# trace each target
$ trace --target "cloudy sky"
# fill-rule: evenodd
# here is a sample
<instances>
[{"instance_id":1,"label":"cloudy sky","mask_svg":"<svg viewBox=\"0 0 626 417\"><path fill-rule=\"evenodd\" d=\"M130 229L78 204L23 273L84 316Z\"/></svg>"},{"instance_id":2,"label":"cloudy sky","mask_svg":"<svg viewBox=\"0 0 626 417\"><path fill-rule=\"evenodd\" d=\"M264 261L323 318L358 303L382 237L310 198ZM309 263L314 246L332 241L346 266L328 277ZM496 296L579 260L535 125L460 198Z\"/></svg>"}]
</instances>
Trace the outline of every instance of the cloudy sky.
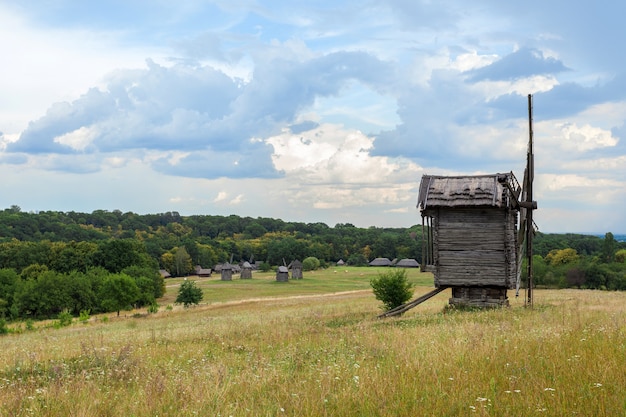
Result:
<instances>
[{"instance_id":1,"label":"cloudy sky","mask_svg":"<svg viewBox=\"0 0 626 417\"><path fill-rule=\"evenodd\" d=\"M626 233L626 57L622 52L626 29L622 21L626 7L615 1L600 0L593 3L531 0L526 2L443 0L339 1L197 0L20 1L0 0L0 10L0 170L0 210L17 204L24 211L56 210L90 212L98 209L153 213L176 211L183 215L210 214L281 218L286 221L350 223L360 227L408 227L422 222L415 204L422 174L449 175L512 172L522 181L528 137L527 94L533 94L536 163L535 196L539 206L534 219L543 232Z\"/></svg>"}]
</instances>

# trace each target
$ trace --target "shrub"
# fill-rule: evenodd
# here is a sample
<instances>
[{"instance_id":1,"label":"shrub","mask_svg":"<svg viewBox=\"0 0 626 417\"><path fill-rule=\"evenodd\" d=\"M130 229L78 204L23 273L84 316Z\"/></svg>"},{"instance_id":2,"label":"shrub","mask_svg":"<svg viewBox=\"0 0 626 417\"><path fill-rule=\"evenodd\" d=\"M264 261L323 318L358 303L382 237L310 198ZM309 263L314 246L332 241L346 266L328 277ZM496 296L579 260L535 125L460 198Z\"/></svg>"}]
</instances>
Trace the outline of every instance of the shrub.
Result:
<instances>
[{"instance_id":1,"label":"shrub","mask_svg":"<svg viewBox=\"0 0 626 417\"><path fill-rule=\"evenodd\" d=\"M387 272L378 274L378 278L373 278L370 282L376 299L383 303L383 309L390 310L403 304L412 298L414 285L408 282L406 270L402 269L394 269Z\"/></svg>"},{"instance_id":2,"label":"shrub","mask_svg":"<svg viewBox=\"0 0 626 417\"><path fill-rule=\"evenodd\" d=\"M89 321L90 315L90 309L85 309L87 310L81 310L79 314L79 321L84 324L85 324Z\"/></svg>"},{"instance_id":3,"label":"shrub","mask_svg":"<svg viewBox=\"0 0 626 417\"><path fill-rule=\"evenodd\" d=\"M72 324L73 318L70 312L66 309L65 308L58 316L58 322L55 324L59 327L63 327L68 326Z\"/></svg>"},{"instance_id":4,"label":"shrub","mask_svg":"<svg viewBox=\"0 0 626 417\"><path fill-rule=\"evenodd\" d=\"M302 263L304 272L305 271L310 271L318 269L320 266L320 261L318 258L314 257L308 257L304 259Z\"/></svg>"}]
</instances>

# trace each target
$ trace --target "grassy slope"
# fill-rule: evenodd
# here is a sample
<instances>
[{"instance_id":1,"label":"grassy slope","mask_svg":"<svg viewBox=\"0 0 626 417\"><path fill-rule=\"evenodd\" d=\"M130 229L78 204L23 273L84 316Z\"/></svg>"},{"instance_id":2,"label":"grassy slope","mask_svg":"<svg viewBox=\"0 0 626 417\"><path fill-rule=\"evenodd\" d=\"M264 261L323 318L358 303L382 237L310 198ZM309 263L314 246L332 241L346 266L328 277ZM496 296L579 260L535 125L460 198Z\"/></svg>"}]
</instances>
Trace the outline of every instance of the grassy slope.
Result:
<instances>
[{"instance_id":1,"label":"grassy slope","mask_svg":"<svg viewBox=\"0 0 626 417\"><path fill-rule=\"evenodd\" d=\"M152 416L157 415L288 416L509 415L625 415L626 365L626 293L565 290L561 291L536 290L534 310L524 308L521 300L512 298L510 309L470 312L444 312L449 292L442 293L399 318L376 320L379 304L368 289L370 275L377 270L344 268L309 274L301 281L273 283L273 275L255 275L252 281L220 282L218 277L198 280L208 298L202 305L188 309L177 307L149 316L101 319L60 329L48 328L0 337L0 415ZM416 289L416 296L433 288L428 276L411 271L411 279L425 285ZM175 296L176 282L168 280L168 293L162 305Z\"/></svg>"},{"instance_id":2,"label":"grassy slope","mask_svg":"<svg viewBox=\"0 0 626 417\"><path fill-rule=\"evenodd\" d=\"M275 273L254 272L252 280L240 280L237 274L233 275L233 281L222 281L219 272L208 278L191 277L187 279L194 280L204 293L204 303L211 303L265 297L281 297L294 295L323 294L338 292L364 290L371 290L369 283L370 279L385 271L385 268L371 268L339 267L318 271L304 272L304 279L286 282L276 282ZM422 273L417 269L407 269L407 274L409 281L419 286L433 286L433 278L431 273ZM162 304L171 304L175 301L177 289L182 279L166 279L166 285L168 289L166 296L158 302Z\"/></svg>"}]
</instances>

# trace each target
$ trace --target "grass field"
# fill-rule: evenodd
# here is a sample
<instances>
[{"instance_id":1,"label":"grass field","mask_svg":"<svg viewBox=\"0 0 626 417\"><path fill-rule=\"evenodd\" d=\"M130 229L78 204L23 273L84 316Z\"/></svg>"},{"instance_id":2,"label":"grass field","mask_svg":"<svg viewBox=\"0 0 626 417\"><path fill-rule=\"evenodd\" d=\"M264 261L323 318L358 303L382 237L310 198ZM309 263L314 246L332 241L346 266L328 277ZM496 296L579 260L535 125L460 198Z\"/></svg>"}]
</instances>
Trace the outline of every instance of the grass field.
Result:
<instances>
[{"instance_id":1,"label":"grass field","mask_svg":"<svg viewBox=\"0 0 626 417\"><path fill-rule=\"evenodd\" d=\"M483 311L452 311L445 308L450 291L445 291L399 318L376 319L381 310L369 287L369 279L382 270L367 268L333 268L306 274L303 280L275 283L272 274L255 274L252 280L219 281L219 277L197 279L206 297L201 305L187 309L172 305L180 281L170 280L159 313L127 312L124 317L94 317L86 324L77 322L63 329L46 326L0 337L0 416L485 416L626 416L626 293L567 290L536 290L534 309L524 308L522 299L511 298L511 308ZM411 270L408 278L417 285L415 297L432 289L432 276Z\"/></svg>"}]
</instances>

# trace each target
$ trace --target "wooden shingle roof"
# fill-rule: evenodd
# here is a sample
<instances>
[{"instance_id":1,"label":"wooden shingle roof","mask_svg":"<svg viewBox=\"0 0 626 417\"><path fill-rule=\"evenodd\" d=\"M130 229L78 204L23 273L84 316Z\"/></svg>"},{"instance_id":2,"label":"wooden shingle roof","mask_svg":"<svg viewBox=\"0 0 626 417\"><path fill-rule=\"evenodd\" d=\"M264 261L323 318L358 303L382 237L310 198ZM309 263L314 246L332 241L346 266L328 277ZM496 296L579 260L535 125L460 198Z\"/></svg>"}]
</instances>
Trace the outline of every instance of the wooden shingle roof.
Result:
<instances>
[{"instance_id":1,"label":"wooden shingle roof","mask_svg":"<svg viewBox=\"0 0 626 417\"><path fill-rule=\"evenodd\" d=\"M423 209L439 207L506 207L512 203L505 182L516 183L512 179L513 173L498 174L488 175L466 176L443 176L423 175L420 186L417 208Z\"/></svg>"}]
</instances>

